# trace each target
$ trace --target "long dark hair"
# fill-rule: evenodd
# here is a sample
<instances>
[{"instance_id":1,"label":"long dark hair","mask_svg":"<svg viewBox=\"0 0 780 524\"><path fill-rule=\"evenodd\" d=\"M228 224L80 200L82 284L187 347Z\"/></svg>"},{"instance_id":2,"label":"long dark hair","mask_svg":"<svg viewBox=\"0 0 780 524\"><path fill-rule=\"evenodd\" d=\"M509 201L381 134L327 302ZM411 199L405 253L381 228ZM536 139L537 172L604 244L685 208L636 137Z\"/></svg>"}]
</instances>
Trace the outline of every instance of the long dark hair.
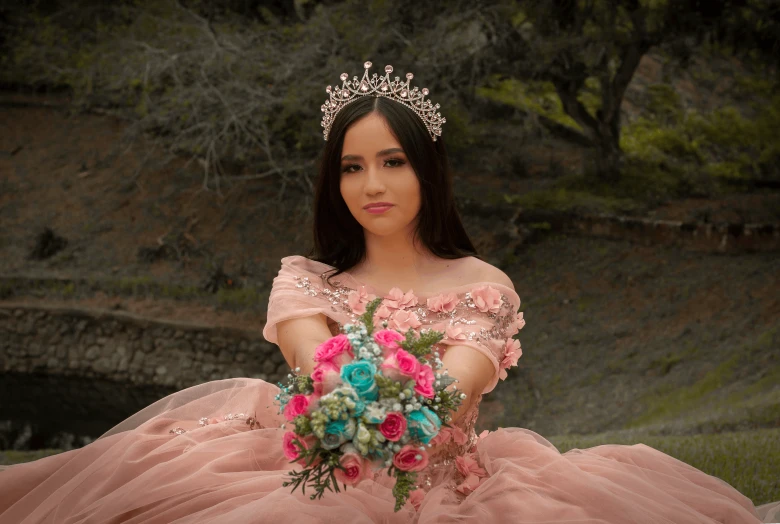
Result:
<instances>
[{"instance_id":1,"label":"long dark hair","mask_svg":"<svg viewBox=\"0 0 780 524\"><path fill-rule=\"evenodd\" d=\"M443 140L440 136L434 141L418 116L410 109L397 102L379 97L365 96L349 104L338 113L329 132L329 136L319 162L319 173L315 190L313 233L315 246L309 256L337 269L328 279L352 268L364 259L366 251L363 227L352 215L340 193L341 157L345 133L351 124L372 112L377 112L384 117L398 140L419 180L421 193L421 206L414 236L433 254L446 260L470 256L480 257L465 230L455 205L451 171Z\"/></svg>"}]
</instances>

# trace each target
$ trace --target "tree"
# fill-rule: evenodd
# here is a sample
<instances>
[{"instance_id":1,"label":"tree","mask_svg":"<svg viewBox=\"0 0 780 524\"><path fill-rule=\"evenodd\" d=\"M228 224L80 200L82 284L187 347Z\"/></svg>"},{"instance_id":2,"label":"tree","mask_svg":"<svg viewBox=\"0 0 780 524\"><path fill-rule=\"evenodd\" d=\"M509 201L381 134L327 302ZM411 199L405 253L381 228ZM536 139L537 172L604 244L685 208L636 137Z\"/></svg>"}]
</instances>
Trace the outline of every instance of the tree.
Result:
<instances>
[{"instance_id":1,"label":"tree","mask_svg":"<svg viewBox=\"0 0 780 524\"><path fill-rule=\"evenodd\" d=\"M565 112L580 126L582 137L594 147L596 173L602 180L613 181L619 176L623 157L620 147L620 109L624 94L642 57L654 46L666 45L677 58L683 60L705 40L728 46L735 52L741 52L769 62L776 61L780 9L770 0L728 0L720 2L701 0L528 0L521 3L506 2L501 16L494 18L495 25L490 31L500 34L499 43L492 48L497 55L495 71L509 78L549 81L553 84ZM583 102L582 95L594 85L599 95L599 103L590 111Z\"/></svg>"}]
</instances>

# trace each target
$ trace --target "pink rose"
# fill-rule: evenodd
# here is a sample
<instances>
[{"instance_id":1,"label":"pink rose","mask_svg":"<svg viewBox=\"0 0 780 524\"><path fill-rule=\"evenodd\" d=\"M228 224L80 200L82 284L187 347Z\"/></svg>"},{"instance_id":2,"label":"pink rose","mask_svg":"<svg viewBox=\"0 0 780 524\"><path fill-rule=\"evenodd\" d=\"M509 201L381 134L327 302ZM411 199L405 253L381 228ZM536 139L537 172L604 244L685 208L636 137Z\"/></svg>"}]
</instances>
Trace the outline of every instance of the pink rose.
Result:
<instances>
[{"instance_id":1,"label":"pink rose","mask_svg":"<svg viewBox=\"0 0 780 524\"><path fill-rule=\"evenodd\" d=\"M331 362L340 367L344 364L350 362L354 356L353 350L346 335L340 334L329 339L317 346L313 360L316 362Z\"/></svg>"},{"instance_id":2,"label":"pink rose","mask_svg":"<svg viewBox=\"0 0 780 524\"><path fill-rule=\"evenodd\" d=\"M367 303L368 303L375 299L375 295L367 293L365 286L361 285L359 290L354 290L348 294L348 304L355 314L361 314L365 313Z\"/></svg>"},{"instance_id":3,"label":"pink rose","mask_svg":"<svg viewBox=\"0 0 780 524\"><path fill-rule=\"evenodd\" d=\"M408 501L412 504L415 509L415 511L419 511L419 508L427 493L422 489L418 488L410 492Z\"/></svg>"},{"instance_id":4,"label":"pink rose","mask_svg":"<svg viewBox=\"0 0 780 524\"><path fill-rule=\"evenodd\" d=\"M499 365L500 369L499 376L503 381L508 377L506 369L510 367L517 366L518 359L522 356L522 352L520 343L518 340L511 338L507 338L503 347L503 355Z\"/></svg>"},{"instance_id":5,"label":"pink rose","mask_svg":"<svg viewBox=\"0 0 780 524\"><path fill-rule=\"evenodd\" d=\"M472 299L474 304L479 311L484 312L498 313L501 308L501 293L493 287L488 285L475 288L471 292Z\"/></svg>"},{"instance_id":6,"label":"pink rose","mask_svg":"<svg viewBox=\"0 0 780 524\"><path fill-rule=\"evenodd\" d=\"M340 458L340 466L345 469L335 468L334 473L337 481L348 485L355 486L364 478L364 474L368 472L368 465L364 459L350 443L343 447L347 450Z\"/></svg>"},{"instance_id":7,"label":"pink rose","mask_svg":"<svg viewBox=\"0 0 780 524\"><path fill-rule=\"evenodd\" d=\"M284 415L287 420L291 421L298 416L306 413L309 405L309 399L306 395L300 394L296 394L291 397L284 409Z\"/></svg>"},{"instance_id":8,"label":"pink rose","mask_svg":"<svg viewBox=\"0 0 780 524\"><path fill-rule=\"evenodd\" d=\"M489 432L491 431L486 429L481 432L478 437L479 439L483 439L487 437L491 432Z\"/></svg>"},{"instance_id":9,"label":"pink rose","mask_svg":"<svg viewBox=\"0 0 780 524\"><path fill-rule=\"evenodd\" d=\"M463 329L455 325L448 324L445 329L445 337L452 340L466 340L467 336Z\"/></svg>"},{"instance_id":10,"label":"pink rose","mask_svg":"<svg viewBox=\"0 0 780 524\"><path fill-rule=\"evenodd\" d=\"M483 477L487 476L487 471L478 464L473 455L474 454L468 454L456 456L455 460L458 471L465 477L471 474L473 474L479 477Z\"/></svg>"},{"instance_id":11,"label":"pink rose","mask_svg":"<svg viewBox=\"0 0 780 524\"><path fill-rule=\"evenodd\" d=\"M393 351L399 349L397 342L405 339L404 336L396 331L387 329L382 329L374 333L374 341L385 350L391 350ZM385 356L388 356L389 351L385 351Z\"/></svg>"},{"instance_id":12,"label":"pink rose","mask_svg":"<svg viewBox=\"0 0 780 524\"><path fill-rule=\"evenodd\" d=\"M459 301L457 294L453 293L448 293L446 294L441 294L427 299L427 306L431 311L438 312L450 312L455 309Z\"/></svg>"},{"instance_id":13,"label":"pink rose","mask_svg":"<svg viewBox=\"0 0 780 524\"><path fill-rule=\"evenodd\" d=\"M333 363L329 361L324 361L315 365L314 370L311 375L312 380L315 382L323 382L325 377L329 373L333 373L340 374L340 367Z\"/></svg>"},{"instance_id":14,"label":"pink rose","mask_svg":"<svg viewBox=\"0 0 780 524\"><path fill-rule=\"evenodd\" d=\"M386 299L384 303L391 309L402 309L415 306L419 302L411 289L405 295L399 288L395 287L390 290L388 295L384 298Z\"/></svg>"},{"instance_id":15,"label":"pink rose","mask_svg":"<svg viewBox=\"0 0 780 524\"><path fill-rule=\"evenodd\" d=\"M393 465L401 471L422 471L428 464L428 456L426 450L421 450L417 447L408 443L399 450L393 457Z\"/></svg>"},{"instance_id":16,"label":"pink rose","mask_svg":"<svg viewBox=\"0 0 780 524\"><path fill-rule=\"evenodd\" d=\"M483 479L473 474L469 474L462 483L456 486L455 490L462 494L467 496L478 488L481 483L482 483Z\"/></svg>"},{"instance_id":17,"label":"pink rose","mask_svg":"<svg viewBox=\"0 0 780 524\"><path fill-rule=\"evenodd\" d=\"M311 377L313 381L314 394L321 396L330 392L341 384L340 367L332 362L327 361L318 363L315 367Z\"/></svg>"},{"instance_id":18,"label":"pink rose","mask_svg":"<svg viewBox=\"0 0 780 524\"><path fill-rule=\"evenodd\" d=\"M311 449L311 447L316 441L316 437L312 435L308 435L305 437L298 435L293 431L286 431L283 437L283 450L285 457L291 461L297 460L300 454L299 447L297 447L293 441L296 440L306 449Z\"/></svg>"},{"instance_id":19,"label":"pink rose","mask_svg":"<svg viewBox=\"0 0 780 524\"><path fill-rule=\"evenodd\" d=\"M523 318L523 313L522 311L518 313L517 312L516 321L517 325L517 329L520 330L525 326L525 322Z\"/></svg>"},{"instance_id":20,"label":"pink rose","mask_svg":"<svg viewBox=\"0 0 780 524\"><path fill-rule=\"evenodd\" d=\"M415 329L421 326L421 324L416 314L416 313L403 310L397 310L389 321L389 326L400 331L405 332L411 328Z\"/></svg>"},{"instance_id":21,"label":"pink rose","mask_svg":"<svg viewBox=\"0 0 780 524\"><path fill-rule=\"evenodd\" d=\"M428 365L421 364L420 369L415 379L415 384L414 391L419 394L427 398L433 398L435 393L434 388L434 383L435 377L432 368Z\"/></svg>"},{"instance_id":22,"label":"pink rose","mask_svg":"<svg viewBox=\"0 0 780 524\"><path fill-rule=\"evenodd\" d=\"M398 349L388 355L380 366L380 369L385 376L399 382L405 382L411 379L416 379L421 365L418 359L414 356L402 349Z\"/></svg>"},{"instance_id":23,"label":"pink rose","mask_svg":"<svg viewBox=\"0 0 780 524\"><path fill-rule=\"evenodd\" d=\"M385 419L379 426L379 429L383 436L388 440L396 442L402 437L407 427L407 421L403 414L399 412L388 412Z\"/></svg>"}]
</instances>

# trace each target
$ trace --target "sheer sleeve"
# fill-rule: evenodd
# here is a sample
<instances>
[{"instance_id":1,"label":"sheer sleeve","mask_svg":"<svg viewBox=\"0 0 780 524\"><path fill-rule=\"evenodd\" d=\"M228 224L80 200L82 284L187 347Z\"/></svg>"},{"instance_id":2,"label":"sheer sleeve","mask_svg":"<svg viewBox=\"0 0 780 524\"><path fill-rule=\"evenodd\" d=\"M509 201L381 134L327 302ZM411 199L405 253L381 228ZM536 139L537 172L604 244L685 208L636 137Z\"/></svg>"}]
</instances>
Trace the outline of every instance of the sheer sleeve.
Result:
<instances>
[{"instance_id":1,"label":"sheer sleeve","mask_svg":"<svg viewBox=\"0 0 780 524\"><path fill-rule=\"evenodd\" d=\"M320 276L331 267L298 255L281 258L281 267L273 282L269 298L266 323L263 329L263 335L266 340L274 344L278 343L276 324L282 321L295 318L301 318L321 313L338 323L344 324L350 320L349 312L343 308L344 302L340 296L344 291L329 288Z\"/></svg>"},{"instance_id":2,"label":"sheer sleeve","mask_svg":"<svg viewBox=\"0 0 780 524\"><path fill-rule=\"evenodd\" d=\"M524 324L521 313L516 312L520 305L520 298L511 288L496 284L483 284L467 292L444 326L445 337L439 342L446 347L457 345L470 347L486 356L494 366L494 374L481 394L487 394L495 388L499 379L506 379L506 369L517 365L517 359L522 355L519 341L513 337Z\"/></svg>"}]
</instances>

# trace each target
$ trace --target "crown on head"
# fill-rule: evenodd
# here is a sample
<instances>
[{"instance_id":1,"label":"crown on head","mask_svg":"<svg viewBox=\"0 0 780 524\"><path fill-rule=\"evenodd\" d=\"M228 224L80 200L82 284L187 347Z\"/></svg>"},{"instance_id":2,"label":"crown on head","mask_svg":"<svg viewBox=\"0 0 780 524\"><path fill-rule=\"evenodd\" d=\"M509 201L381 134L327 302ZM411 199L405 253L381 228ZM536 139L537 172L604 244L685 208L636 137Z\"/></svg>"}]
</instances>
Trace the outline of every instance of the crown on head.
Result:
<instances>
[{"instance_id":1,"label":"crown on head","mask_svg":"<svg viewBox=\"0 0 780 524\"><path fill-rule=\"evenodd\" d=\"M385 75L381 77L374 73L370 78L368 70L373 64L368 60L364 64L365 71L361 81L355 75L350 81L348 73L342 73L339 78L344 82L341 88L328 85L325 90L330 96L321 107L323 114L322 124L324 139L327 141L331 126L338 112L345 106L363 96L382 96L400 103L411 109L419 116L431 135L434 142L441 133L441 125L447 121L437 110L441 107L438 103L434 105L424 98L429 92L427 88L410 87L410 82L413 77L413 73L407 73L405 83L396 76L392 81L389 74L393 72L393 68L390 64L385 66Z\"/></svg>"}]
</instances>

